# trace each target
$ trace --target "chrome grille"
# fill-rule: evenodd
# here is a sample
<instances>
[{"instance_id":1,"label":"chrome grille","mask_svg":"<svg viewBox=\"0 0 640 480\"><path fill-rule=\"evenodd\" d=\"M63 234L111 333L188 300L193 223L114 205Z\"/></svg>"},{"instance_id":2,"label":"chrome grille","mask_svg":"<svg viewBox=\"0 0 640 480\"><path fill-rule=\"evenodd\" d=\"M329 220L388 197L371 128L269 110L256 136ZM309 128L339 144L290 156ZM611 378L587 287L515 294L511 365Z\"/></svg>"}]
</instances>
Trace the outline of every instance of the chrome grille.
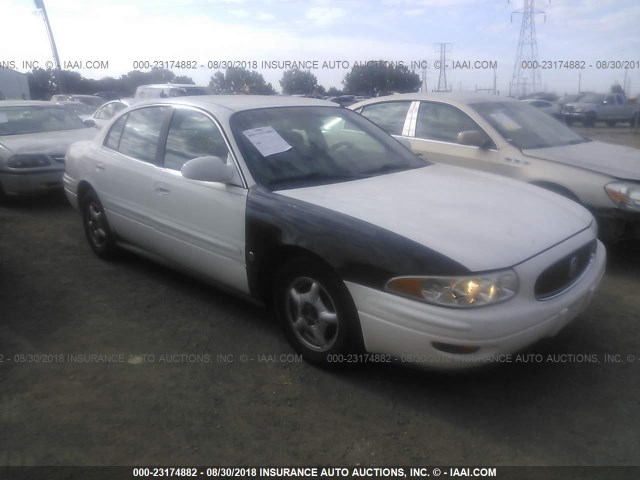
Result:
<instances>
[{"instance_id":1,"label":"chrome grille","mask_svg":"<svg viewBox=\"0 0 640 480\"><path fill-rule=\"evenodd\" d=\"M597 243L595 239L560 260L549 267L538 277L534 289L535 295L538 300L544 300L555 296L572 286L583 274L591 262L596 251Z\"/></svg>"}]
</instances>

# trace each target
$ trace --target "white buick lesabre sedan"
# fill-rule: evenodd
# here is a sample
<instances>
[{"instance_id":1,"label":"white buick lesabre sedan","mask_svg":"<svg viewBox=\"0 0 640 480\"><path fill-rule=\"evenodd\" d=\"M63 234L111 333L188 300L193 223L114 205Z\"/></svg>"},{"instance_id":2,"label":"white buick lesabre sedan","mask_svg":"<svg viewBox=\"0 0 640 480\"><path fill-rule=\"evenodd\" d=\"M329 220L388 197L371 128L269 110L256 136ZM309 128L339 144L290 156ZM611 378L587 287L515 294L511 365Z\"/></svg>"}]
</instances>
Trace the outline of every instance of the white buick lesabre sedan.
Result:
<instances>
[{"instance_id":1,"label":"white buick lesabre sedan","mask_svg":"<svg viewBox=\"0 0 640 480\"><path fill-rule=\"evenodd\" d=\"M357 360L425 362L435 367L468 367L523 348L542 338L553 335L586 308L604 272L606 250L597 239L594 218L585 208L554 193L498 176L428 162L415 156L395 139L358 114L325 101L293 97L205 96L149 101L121 111L93 141L75 143L67 153L64 183L68 199L81 213L88 242L97 255L108 259L121 246L193 273L260 302L272 304L290 342L309 361L323 364Z\"/></svg>"}]
</instances>

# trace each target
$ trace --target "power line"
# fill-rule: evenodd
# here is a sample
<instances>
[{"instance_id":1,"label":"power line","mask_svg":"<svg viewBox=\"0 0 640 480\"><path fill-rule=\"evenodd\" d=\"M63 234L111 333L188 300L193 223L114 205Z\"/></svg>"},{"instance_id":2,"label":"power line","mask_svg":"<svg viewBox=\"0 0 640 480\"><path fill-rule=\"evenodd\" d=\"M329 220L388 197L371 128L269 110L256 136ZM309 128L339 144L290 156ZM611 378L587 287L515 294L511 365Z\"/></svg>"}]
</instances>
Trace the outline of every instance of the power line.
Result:
<instances>
[{"instance_id":1,"label":"power line","mask_svg":"<svg viewBox=\"0 0 640 480\"><path fill-rule=\"evenodd\" d=\"M451 43L437 43L434 45L438 45L440 50L439 71L439 76L437 89L433 90L436 92L448 92L453 89L447 85L447 79L446 75L447 63L446 57L450 50Z\"/></svg>"},{"instance_id":2,"label":"power line","mask_svg":"<svg viewBox=\"0 0 640 480\"><path fill-rule=\"evenodd\" d=\"M538 66L538 49L536 36L535 17L538 14L543 14L546 22L546 14L544 11L535 9L535 0L523 0L523 5L522 9L513 11L511 15L511 22L514 14L522 14L522 20L512 80L509 87L509 96L518 96L525 95L529 84L533 93L542 86L540 72ZM527 68L523 68L523 62Z\"/></svg>"}]
</instances>

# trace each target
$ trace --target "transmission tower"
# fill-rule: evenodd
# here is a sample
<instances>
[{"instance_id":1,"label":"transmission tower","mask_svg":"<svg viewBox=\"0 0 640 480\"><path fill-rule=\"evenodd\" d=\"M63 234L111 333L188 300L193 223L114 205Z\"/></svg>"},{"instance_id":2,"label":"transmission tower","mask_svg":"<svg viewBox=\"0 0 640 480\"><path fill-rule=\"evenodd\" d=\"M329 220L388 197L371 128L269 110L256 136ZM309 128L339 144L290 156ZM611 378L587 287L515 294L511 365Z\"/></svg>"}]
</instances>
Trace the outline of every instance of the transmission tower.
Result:
<instances>
[{"instance_id":1,"label":"transmission tower","mask_svg":"<svg viewBox=\"0 0 640 480\"><path fill-rule=\"evenodd\" d=\"M447 83L446 72L446 59L447 53L450 53L450 47L451 43L437 43L434 45L439 45L440 52L439 69L439 76L437 89L433 90L436 92L447 92L451 91L451 87L448 87Z\"/></svg>"},{"instance_id":2,"label":"transmission tower","mask_svg":"<svg viewBox=\"0 0 640 480\"><path fill-rule=\"evenodd\" d=\"M534 4L536 0L523 0L523 8L512 12L511 17L513 21L513 14L522 14L522 20L512 80L510 84L509 93L510 96L519 96L524 94L523 89L527 89L527 83L533 93L542 85L540 72L537 67L538 55L538 50L536 37L535 18L536 14L543 14L546 22L546 13L541 10L536 10ZM525 67L531 67L523 69L523 62L526 63Z\"/></svg>"}]
</instances>

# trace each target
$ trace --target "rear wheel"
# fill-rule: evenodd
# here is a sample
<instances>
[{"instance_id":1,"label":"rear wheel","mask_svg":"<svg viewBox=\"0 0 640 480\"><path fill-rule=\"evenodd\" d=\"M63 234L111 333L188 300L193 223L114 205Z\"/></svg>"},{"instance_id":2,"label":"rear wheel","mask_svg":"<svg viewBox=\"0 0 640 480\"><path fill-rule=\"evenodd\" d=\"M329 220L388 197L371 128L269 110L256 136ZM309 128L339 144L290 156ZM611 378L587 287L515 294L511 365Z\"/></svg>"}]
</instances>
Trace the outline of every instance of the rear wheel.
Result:
<instances>
[{"instance_id":1,"label":"rear wheel","mask_svg":"<svg viewBox=\"0 0 640 480\"><path fill-rule=\"evenodd\" d=\"M114 236L111 231L102 205L95 192L90 190L81 201L83 224L87 239L93 251L100 257L104 259L110 259L115 256L117 249Z\"/></svg>"},{"instance_id":2,"label":"rear wheel","mask_svg":"<svg viewBox=\"0 0 640 480\"><path fill-rule=\"evenodd\" d=\"M309 362L325 366L338 366L340 362L332 355L362 350L359 320L355 306L346 286L334 271L319 261L311 258L301 257L289 261L278 271L274 288L274 302L277 316L290 343Z\"/></svg>"}]
</instances>

